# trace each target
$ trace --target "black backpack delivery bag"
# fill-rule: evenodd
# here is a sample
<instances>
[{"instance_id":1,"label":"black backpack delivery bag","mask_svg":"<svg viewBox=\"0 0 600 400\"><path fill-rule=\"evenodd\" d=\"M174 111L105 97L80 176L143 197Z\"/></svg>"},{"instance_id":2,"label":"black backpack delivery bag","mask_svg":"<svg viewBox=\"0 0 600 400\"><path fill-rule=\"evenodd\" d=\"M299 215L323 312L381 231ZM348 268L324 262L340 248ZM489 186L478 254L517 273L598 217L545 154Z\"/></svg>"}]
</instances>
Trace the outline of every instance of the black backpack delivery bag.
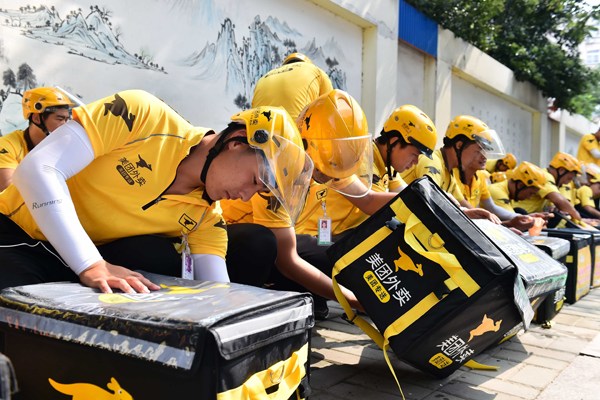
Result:
<instances>
[{"instance_id":1,"label":"black backpack delivery bag","mask_svg":"<svg viewBox=\"0 0 600 400\"><path fill-rule=\"evenodd\" d=\"M414 181L383 208L371 216L350 234L330 247L328 254L334 264L332 276L337 298L351 320L360 327L386 352L389 347L402 360L437 377L446 377L465 363L476 364L472 358L488 347L513 334L523 321L527 327L534 314L517 270L509 259L450 199L429 177L423 177ZM354 293L377 329L353 312L337 284L344 286Z\"/></svg>"}]
</instances>

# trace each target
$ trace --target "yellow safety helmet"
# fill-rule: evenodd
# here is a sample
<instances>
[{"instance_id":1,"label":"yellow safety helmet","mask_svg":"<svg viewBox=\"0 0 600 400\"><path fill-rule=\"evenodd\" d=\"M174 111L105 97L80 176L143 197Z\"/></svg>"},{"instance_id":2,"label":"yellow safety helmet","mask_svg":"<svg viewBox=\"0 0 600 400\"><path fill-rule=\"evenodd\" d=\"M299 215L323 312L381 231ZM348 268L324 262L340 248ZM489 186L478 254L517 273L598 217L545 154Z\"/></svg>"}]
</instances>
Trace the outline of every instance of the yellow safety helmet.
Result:
<instances>
[{"instance_id":1,"label":"yellow safety helmet","mask_svg":"<svg viewBox=\"0 0 600 400\"><path fill-rule=\"evenodd\" d=\"M74 104L67 95L57 88L49 87L40 87L25 91L22 100L22 104L23 116L27 121L32 114L41 114L45 112L54 112L60 108L72 108Z\"/></svg>"},{"instance_id":2,"label":"yellow safety helmet","mask_svg":"<svg viewBox=\"0 0 600 400\"><path fill-rule=\"evenodd\" d=\"M282 65L284 65L295 62L307 62L312 63L311 59L307 56L304 54L297 52L295 52L290 54L283 60Z\"/></svg>"},{"instance_id":3,"label":"yellow safety helmet","mask_svg":"<svg viewBox=\"0 0 600 400\"><path fill-rule=\"evenodd\" d=\"M418 148L421 153L426 155L430 158L433 151L437 143L437 132L434 123L424 112L414 105L404 105L395 109L385 122L380 136L400 136L409 144L413 145Z\"/></svg>"},{"instance_id":4,"label":"yellow safety helmet","mask_svg":"<svg viewBox=\"0 0 600 400\"><path fill-rule=\"evenodd\" d=\"M313 170L313 163L306 153L297 127L292 118L283 107L257 107L234 114L231 119L236 123L241 123L246 126L247 140L248 144L256 150L259 169L259 177L286 210L293 225L304 205Z\"/></svg>"},{"instance_id":5,"label":"yellow safety helmet","mask_svg":"<svg viewBox=\"0 0 600 400\"><path fill-rule=\"evenodd\" d=\"M307 151L319 173L326 176L319 178L315 175L317 181L328 184L336 190L346 195L359 197L367 193L371 186L372 180L373 159L372 152L372 137L369 133L366 116L357 101L349 94L339 89L335 89L330 92L319 97L304 108L297 120L300 133L305 143ZM362 182L361 189L357 191L356 185L346 191L339 184L339 180L345 180L358 178Z\"/></svg>"},{"instance_id":6,"label":"yellow safety helmet","mask_svg":"<svg viewBox=\"0 0 600 400\"><path fill-rule=\"evenodd\" d=\"M559 168L563 168L570 172L582 173L581 164L578 159L571 155L567 153L561 152L557 152L551 161L549 165L554 168L558 169Z\"/></svg>"},{"instance_id":7,"label":"yellow safety helmet","mask_svg":"<svg viewBox=\"0 0 600 400\"><path fill-rule=\"evenodd\" d=\"M517 181L521 181L525 186L531 187L535 187L540 189L546 184L547 180L546 176L543 170L539 167L527 161L522 161L513 171L510 179Z\"/></svg>"},{"instance_id":8,"label":"yellow safety helmet","mask_svg":"<svg viewBox=\"0 0 600 400\"><path fill-rule=\"evenodd\" d=\"M474 141L478 143L486 153L488 158L499 157L503 157L505 153L502 143L496 131L491 129L482 121L475 117L467 115L460 115L451 120L447 128L445 136L449 139L457 138L461 135L465 136L467 140Z\"/></svg>"},{"instance_id":9,"label":"yellow safety helmet","mask_svg":"<svg viewBox=\"0 0 600 400\"><path fill-rule=\"evenodd\" d=\"M505 172L497 171L490 174L490 182L493 183L501 182L507 180L507 176Z\"/></svg>"},{"instance_id":10,"label":"yellow safety helmet","mask_svg":"<svg viewBox=\"0 0 600 400\"><path fill-rule=\"evenodd\" d=\"M514 169L517 165L517 160L515 155L511 153L507 153L503 158L499 159L500 162L501 160L503 164L510 170Z\"/></svg>"},{"instance_id":11,"label":"yellow safety helmet","mask_svg":"<svg viewBox=\"0 0 600 400\"><path fill-rule=\"evenodd\" d=\"M597 164L589 163L582 166L587 179L588 184L596 183L600 183L600 168Z\"/></svg>"}]
</instances>

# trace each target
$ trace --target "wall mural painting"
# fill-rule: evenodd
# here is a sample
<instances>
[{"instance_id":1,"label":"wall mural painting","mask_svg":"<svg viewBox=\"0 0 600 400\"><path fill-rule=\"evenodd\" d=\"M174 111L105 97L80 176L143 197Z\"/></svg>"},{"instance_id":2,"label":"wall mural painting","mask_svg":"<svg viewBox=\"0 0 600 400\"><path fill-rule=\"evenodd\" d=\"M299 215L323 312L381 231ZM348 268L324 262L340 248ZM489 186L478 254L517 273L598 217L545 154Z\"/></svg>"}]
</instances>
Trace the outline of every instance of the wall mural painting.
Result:
<instances>
[{"instance_id":1,"label":"wall mural painting","mask_svg":"<svg viewBox=\"0 0 600 400\"><path fill-rule=\"evenodd\" d=\"M0 7L0 70L3 74L0 89L0 135L25 127L20 104L24 90L38 86L60 86L84 101L91 101L122 89L141 88L156 94L180 112L193 123L204 126L222 126L233 113L249 107L255 83L263 74L281 63L287 54L297 51L303 52L328 73L335 87L347 90L347 71L351 68L353 76L360 76L360 67L348 62L347 52L334 35L334 29L326 39L302 32L286 20L286 9L278 10L282 15L258 14L248 17L248 25L236 24L231 14L242 20L240 12L227 13L225 9L218 9L215 1L180 2L176 0L155 2L133 1L126 2L108 1L109 6L90 4L75 7L60 0L36 5L4 0ZM130 13L132 2L143 8L151 4L153 12L145 16ZM185 14L201 15L202 23L188 19L187 25L181 17ZM232 7L238 3L218 2L219 6ZM361 45L358 36L351 51Z\"/></svg>"}]
</instances>

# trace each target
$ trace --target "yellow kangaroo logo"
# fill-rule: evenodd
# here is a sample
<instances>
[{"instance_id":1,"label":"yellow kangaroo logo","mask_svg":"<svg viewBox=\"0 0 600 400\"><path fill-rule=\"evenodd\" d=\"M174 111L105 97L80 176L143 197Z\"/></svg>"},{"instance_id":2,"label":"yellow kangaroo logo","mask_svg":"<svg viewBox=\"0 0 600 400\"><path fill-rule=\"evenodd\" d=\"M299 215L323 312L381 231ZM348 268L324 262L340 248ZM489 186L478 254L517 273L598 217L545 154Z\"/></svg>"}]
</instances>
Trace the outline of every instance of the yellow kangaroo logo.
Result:
<instances>
[{"instance_id":1,"label":"yellow kangaroo logo","mask_svg":"<svg viewBox=\"0 0 600 400\"><path fill-rule=\"evenodd\" d=\"M121 388L119 384L114 377L111 377L111 381L106 385L112 392L112 393L98 386L87 383L81 383L65 384L59 383L50 378L48 380L55 390L61 393L72 396L72 400L133 400L133 398L128 392Z\"/></svg>"},{"instance_id":2,"label":"yellow kangaroo logo","mask_svg":"<svg viewBox=\"0 0 600 400\"><path fill-rule=\"evenodd\" d=\"M413 260L402 251L398 246L399 258L394 260L395 270L396 273L400 269L407 271L411 271L415 272L421 276L423 276L422 264L414 264Z\"/></svg>"},{"instance_id":3,"label":"yellow kangaroo logo","mask_svg":"<svg viewBox=\"0 0 600 400\"><path fill-rule=\"evenodd\" d=\"M202 289L202 288L174 286L171 286L163 284L159 285L164 289L168 289L167 294L196 294L204 292L212 289L221 288L226 288L230 286L226 284L218 283L207 288Z\"/></svg>"},{"instance_id":4,"label":"yellow kangaroo logo","mask_svg":"<svg viewBox=\"0 0 600 400\"><path fill-rule=\"evenodd\" d=\"M172 286L163 284L160 285L162 289L167 289L167 292L154 292L147 294L140 294L130 295L122 293L106 293L100 294L98 298L101 302L111 304L117 304L135 302L148 302L165 301L166 299L164 295L198 294L209 290L229 287L229 285L221 283L217 283L207 288L191 287L185 287L173 285Z\"/></svg>"},{"instance_id":5,"label":"yellow kangaroo logo","mask_svg":"<svg viewBox=\"0 0 600 400\"><path fill-rule=\"evenodd\" d=\"M495 322L485 314L484 314L482 322L479 326L474 329L470 331L470 335L469 342L476 336L480 336L487 332L497 332L500 328L502 320Z\"/></svg>"}]
</instances>

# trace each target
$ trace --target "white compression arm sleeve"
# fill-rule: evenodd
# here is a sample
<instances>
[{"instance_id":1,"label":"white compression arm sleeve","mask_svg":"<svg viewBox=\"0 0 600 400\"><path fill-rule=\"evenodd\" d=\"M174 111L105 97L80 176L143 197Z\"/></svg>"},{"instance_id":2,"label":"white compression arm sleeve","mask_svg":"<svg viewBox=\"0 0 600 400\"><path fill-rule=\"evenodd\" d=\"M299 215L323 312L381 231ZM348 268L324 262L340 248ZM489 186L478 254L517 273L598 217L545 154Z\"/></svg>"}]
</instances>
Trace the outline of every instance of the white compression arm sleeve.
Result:
<instances>
[{"instance_id":1,"label":"white compression arm sleeve","mask_svg":"<svg viewBox=\"0 0 600 400\"><path fill-rule=\"evenodd\" d=\"M498 206L494 203L492 198L488 198L480 202L483 207L490 212L496 215L501 221L505 221L509 220L521 214L515 213Z\"/></svg>"},{"instance_id":2,"label":"white compression arm sleeve","mask_svg":"<svg viewBox=\"0 0 600 400\"><path fill-rule=\"evenodd\" d=\"M94 160L94 153L88 137L82 126L73 120L61 126L46 138L27 155L16 169L13 180L39 227L46 237L73 271L78 274L102 258L96 247L83 228L78 218L65 181L80 171Z\"/></svg>"},{"instance_id":3,"label":"white compression arm sleeve","mask_svg":"<svg viewBox=\"0 0 600 400\"><path fill-rule=\"evenodd\" d=\"M194 269L194 280L202 280L220 282L230 282L225 261L224 259L216 255L208 254L192 254Z\"/></svg>"}]
</instances>

